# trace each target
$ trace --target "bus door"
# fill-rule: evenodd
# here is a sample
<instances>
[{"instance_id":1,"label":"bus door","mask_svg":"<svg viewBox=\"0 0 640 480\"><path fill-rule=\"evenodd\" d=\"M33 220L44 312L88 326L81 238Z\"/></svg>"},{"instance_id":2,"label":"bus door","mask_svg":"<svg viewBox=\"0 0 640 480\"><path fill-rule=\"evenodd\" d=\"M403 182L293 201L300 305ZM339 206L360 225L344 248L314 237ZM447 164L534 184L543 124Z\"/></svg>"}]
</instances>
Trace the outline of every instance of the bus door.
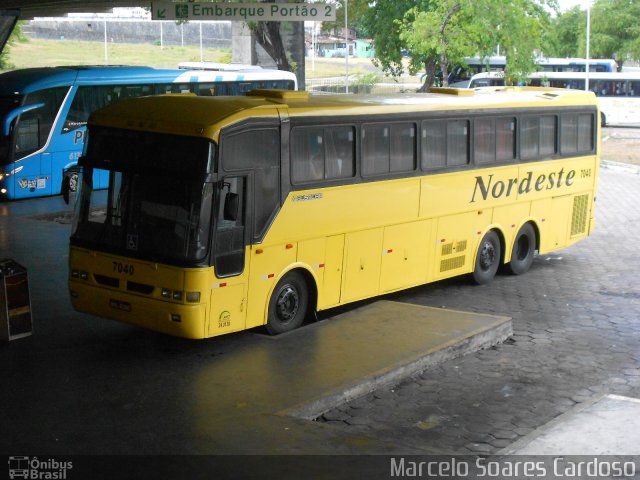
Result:
<instances>
[{"instance_id":1,"label":"bus door","mask_svg":"<svg viewBox=\"0 0 640 480\"><path fill-rule=\"evenodd\" d=\"M40 196L52 194L51 163L50 147L55 141L55 135L50 135L61 105L68 90L67 87L56 88L41 90L27 95L23 106L11 113L5 122L9 122L9 118L14 117L16 121L13 131L13 157L16 162L13 198L27 198L36 195ZM57 190L53 188L53 193L57 193L59 189L59 184Z\"/></svg>"},{"instance_id":2,"label":"bus door","mask_svg":"<svg viewBox=\"0 0 640 480\"><path fill-rule=\"evenodd\" d=\"M216 197L217 206L215 224L213 261L214 267L214 276L211 294L211 309L208 335L211 335L245 329L246 310L247 274L245 267L246 245L246 222L248 207L247 183L248 176L239 176L223 176L219 182Z\"/></svg>"}]
</instances>

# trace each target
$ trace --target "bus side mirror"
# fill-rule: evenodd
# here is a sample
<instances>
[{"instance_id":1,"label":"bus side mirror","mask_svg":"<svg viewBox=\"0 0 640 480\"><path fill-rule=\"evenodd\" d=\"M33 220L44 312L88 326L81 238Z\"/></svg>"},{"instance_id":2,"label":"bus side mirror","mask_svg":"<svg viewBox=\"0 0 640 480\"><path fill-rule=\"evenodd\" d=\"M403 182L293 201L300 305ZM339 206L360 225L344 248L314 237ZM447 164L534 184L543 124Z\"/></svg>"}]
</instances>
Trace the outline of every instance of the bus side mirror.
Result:
<instances>
[{"instance_id":1,"label":"bus side mirror","mask_svg":"<svg viewBox=\"0 0 640 480\"><path fill-rule=\"evenodd\" d=\"M61 191L64 202L68 205L70 200L70 194L71 188L70 184L71 180L70 175L64 175L61 188Z\"/></svg>"},{"instance_id":2,"label":"bus side mirror","mask_svg":"<svg viewBox=\"0 0 640 480\"><path fill-rule=\"evenodd\" d=\"M235 193L228 192L225 197L224 212L224 220L236 221L238 217L239 207L239 194Z\"/></svg>"}]
</instances>

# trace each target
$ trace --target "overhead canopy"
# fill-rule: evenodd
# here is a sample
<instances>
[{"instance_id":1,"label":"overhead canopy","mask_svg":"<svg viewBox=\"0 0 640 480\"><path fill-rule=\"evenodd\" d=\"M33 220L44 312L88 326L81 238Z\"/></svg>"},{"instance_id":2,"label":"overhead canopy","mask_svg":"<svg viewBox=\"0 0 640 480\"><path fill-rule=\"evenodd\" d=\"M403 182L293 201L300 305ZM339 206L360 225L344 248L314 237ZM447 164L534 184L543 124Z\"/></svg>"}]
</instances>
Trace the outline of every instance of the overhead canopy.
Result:
<instances>
[{"instance_id":1,"label":"overhead canopy","mask_svg":"<svg viewBox=\"0 0 640 480\"><path fill-rule=\"evenodd\" d=\"M112 0L108 1L104 0L0 0L0 52L2 52L7 40L13 29L17 20L26 20L41 16L51 17L60 16L75 12L89 12L93 13L108 12L117 7L131 7L150 6L150 2L142 0Z\"/></svg>"},{"instance_id":2,"label":"overhead canopy","mask_svg":"<svg viewBox=\"0 0 640 480\"><path fill-rule=\"evenodd\" d=\"M140 0L112 0L108 1L102 0L0 0L0 11L9 10L19 11L20 15L20 20L26 20L41 16L51 17L58 16L63 16L68 13L79 12L110 12L113 8L122 7L150 7L150 1Z\"/></svg>"}]
</instances>

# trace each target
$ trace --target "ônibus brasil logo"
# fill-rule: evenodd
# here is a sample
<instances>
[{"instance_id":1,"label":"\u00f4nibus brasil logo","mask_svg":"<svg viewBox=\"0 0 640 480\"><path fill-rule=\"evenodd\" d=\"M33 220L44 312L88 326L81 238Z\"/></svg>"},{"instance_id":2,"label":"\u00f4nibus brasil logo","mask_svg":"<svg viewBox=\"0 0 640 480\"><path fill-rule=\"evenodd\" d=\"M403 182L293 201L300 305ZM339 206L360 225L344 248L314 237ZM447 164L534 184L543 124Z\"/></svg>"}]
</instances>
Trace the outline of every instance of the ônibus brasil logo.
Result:
<instances>
[{"instance_id":1,"label":"\u00f4nibus brasil logo","mask_svg":"<svg viewBox=\"0 0 640 480\"><path fill-rule=\"evenodd\" d=\"M63 480L67 479L67 472L73 468L72 462L68 461L60 461L52 458L42 459L38 459L38 457L18 456L10 456L8 460L9 478L14 479L55 480Z\"/></svg>"}]
</instances>

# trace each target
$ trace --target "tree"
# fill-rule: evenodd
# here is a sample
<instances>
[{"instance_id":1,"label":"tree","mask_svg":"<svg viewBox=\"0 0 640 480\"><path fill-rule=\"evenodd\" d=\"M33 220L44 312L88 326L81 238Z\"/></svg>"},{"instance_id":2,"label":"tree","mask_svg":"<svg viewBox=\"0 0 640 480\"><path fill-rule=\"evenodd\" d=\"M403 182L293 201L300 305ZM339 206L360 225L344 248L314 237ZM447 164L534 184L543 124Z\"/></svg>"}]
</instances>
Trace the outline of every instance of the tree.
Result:
<instances>
[{"instance_id":1,"label":"tree","mask_svg":"<svg viewBox=\"0 0 640 480\"><path fill-rule=\"evenodd\" d=\"M367 38L371 36L364 23L365 16L369 9L369 5L368 2L353 0L348 0L348 24L349 28L355 31L358 38ZM329 32L336 29L344 28L344 0L341 0L336 6L336 21L330 22L322 22L321 28L323 32Z\"/></svg>"},{"instance_id":2,"label":"tree","mask_svg":"<svg viewBox=\"0 0 640 480\"><path fill-rule=\"evenodd\" d=\"M579 6L576 6L550 20L550 25L546 33L544 41L545 47L543 53L549 57L585 57L585 37L586 11L581 10Z\"/></svg>"},{"instance_id":3,"label":"tree","mask_svg":"<svg viewBox=\"0 0 640 480\"><path fill-rule=\"evenodd\" d=\"M636 0L597 0L591 11L591 37L590 56L594 58L614 58L620 62L630 59L640 59L640 1Z\"/></svg>"},{"instance_id":4,"label":"tree","mask_svg":"<svg viewBox=\"0 0 640 480\"><path fill-rule=\"evenodd\" d=\"M595 58L614 58L621 63L626 60L640 59L640 24L638 20L640 16L640 0L597 0L591 11L590 57ZM549 48L544 52L549 56L572 57L586 57L586 11L576 6L552 20L548 36L548 42Z\"/></svg>"},{"instance_id":5,"label":"tree","mask_svg":"<svg viewBox=\"0 0 640 480\"><path fill-rule=\"evenodd\" d=\"M543 42L544 32L549 29L550 15L547 9L557 9L557 2L553 0L513 0L509 2L504 2L497 0L483 0L474 4L476 8L482 3L486 3L485 12L490 11L492 15L484 16L493 22L489 30L491 41L484 41L485 46L493 44L500 46L500 50L506 57L505 80L514 84L527 78L528 74L536 70L535 51L540 51Z\"/></svg>"},{"instance_id":6,"label":"tree","mask_svg":"<svg viewBox=\"0 0 640 480\"><path fill-rule=\"evenodd\" d=\"M277 21L262 21L258 22L253 22L249 23L249 27L254 35L257 42L267 53L274 61L279 70L293 71L292 67L287 56L280 32L280 28L281 22Z\"/></svg>"},{"instance_id":7,"label":"tree","mask_svg":"<svg viewBox=\"0 0 640 480\"><path fill-rule=\"evenodd\" d=\"M475 50L477 35L473 28L473 23L469 17L470 10L459 0L442 0L434 3L429 11L420 11L419 7L415 7L407 12L400 26L400 39L405 42L412 55L412 60L423 60L426 73L425 83L420 90L425 91L431 87L435 81L438 65L441 70L443 85L447 84L449 62L464 62L464 57ZM417 64L413 63L412 68L416 68Z\"/></svg>"},{"instance_id":8,"label":"tree","mask_svg":"<svg viewBox=\"0 0 640 480\"><path fill-rule=\"evenodd\" d=\"M0 55L0 70L10 69L15 67L9 62L8 55L9 57L10 47L17 41L22 42L26 42L27 40L22 31L22 27L25 21L18 21L15 25L13 30L8 39Z\"/></svg>"},{"instance_id":9,"label":"tree","mask_svg":"<svg viewBox=\"0 0 640 480\"><path fill-rule=\"evenodd\" d=\"M440 69L445 85L449 63L462 63L465 56L489 56L498 46L508 59L505 74L507 82L515 83L525 78L530 72L535 70L534 51L540 47L543 33L548 23L549 15L545 7L555 8L555 0L513 0L509 2L498 0L432 0L428 2L411 2L415 5L406 12L401 22L395 22L398 27L398 34L394 38L392 30L388 30L382 44L391 45L393 49L405 48L411 52L411 70L416 71L423 65L427 74L422 90L427 90L434 83L436 70ZM378 37L374 37L374 45L382 67L387 62L397 62L393 52L388 49L378 50ZM377 26L381 31L385 24L377 17L379 21ZM391 73L398 73L391 69L387 69ZM379 6L377 1L372 10Z\"/></svg>"}]
</instances>

